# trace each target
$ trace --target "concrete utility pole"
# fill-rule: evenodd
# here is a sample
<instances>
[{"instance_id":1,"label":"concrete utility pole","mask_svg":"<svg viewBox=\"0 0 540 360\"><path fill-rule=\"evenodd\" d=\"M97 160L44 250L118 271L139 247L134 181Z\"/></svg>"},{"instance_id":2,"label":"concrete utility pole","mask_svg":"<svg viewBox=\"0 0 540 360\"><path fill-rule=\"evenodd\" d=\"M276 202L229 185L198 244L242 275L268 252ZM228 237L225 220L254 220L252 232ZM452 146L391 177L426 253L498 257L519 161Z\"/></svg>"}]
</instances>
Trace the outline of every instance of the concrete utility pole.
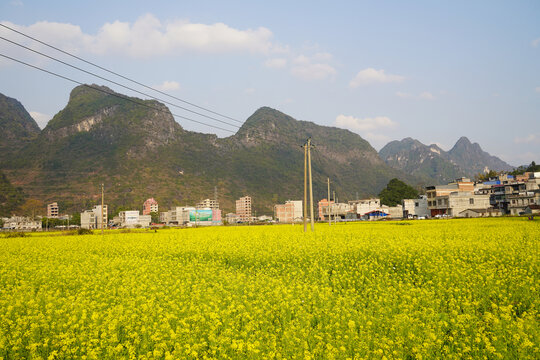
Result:
<instances>
[{"instance_id":1,"label":"concrete utility pole","mask_svg":"<svg viewBox=\"0 0 540 360\"><path fill-rule=\"evenodd\" d=\"M102 182L101 187L101 234L103 237L104 233L104 226L103 222L104 212L104 185Z\"/></svg>"},{"instance_id":2,"label":"concrete utility pole","mask_svg":"<svg viewBox=\"0 0 540 360\"><path fill-rule=\"evenodd\" d=\"M331 225L330 212L330 181L328 177L327 180L328 190L327 205L328 203L327 209L328 221L329 225Z\"/></svg>"},{"instance_id":3,"label":"concrete utility pole","mask_svg":"<svg viewBox=\"0 0 540 360\"><path fill-rule=\"evenodd\" d=\"M333 191L333 195L334 205L332 208L333 208L334 222L335 225L337 223L336 216L336 207L335 209L336 202L335 191Z\"/></svg>"},{"instance_id":4,"label":"concrete utility pole","mask_svg":"<svg viewBox=\"0 0 540 360\"><path fill-rule=\"evenodd\" d=\"M312 146L311 142L311 138L308 138L307 142L308 152L308 160L309 178L310 198L310 209L311 227L312 233L314 230L314 221L313 200L313 196L312 179L311 158L311 151Z\"/></svg>"},{"instance_id":5,"label":"concrete utility pole","mask_svg":"<svg viewBox=\"0 0 540 360\"><path fill-rule=\"evenodd\" d=\"M303 214L304 232L307 232L307 147L308 146L304 145L304 194L304 210Z\"/></svg>"}]
</instances>

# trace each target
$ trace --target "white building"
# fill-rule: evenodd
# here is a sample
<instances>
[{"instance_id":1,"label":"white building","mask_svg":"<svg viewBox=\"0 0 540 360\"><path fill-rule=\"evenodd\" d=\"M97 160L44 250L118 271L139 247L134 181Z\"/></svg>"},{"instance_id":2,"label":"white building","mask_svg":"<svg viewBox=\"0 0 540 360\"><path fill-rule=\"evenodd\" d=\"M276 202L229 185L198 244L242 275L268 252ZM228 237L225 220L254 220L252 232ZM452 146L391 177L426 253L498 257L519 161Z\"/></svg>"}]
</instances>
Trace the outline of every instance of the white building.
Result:
<instances>
[{"instance_id":1,"label":"white building","mask_svg":"<svg viewBox=\"0 0 540 360\"><path fill-rule=\"evenodd\" d=\"M4 223L3 230L30 231L42 231L42 225L41 221L37 220L32 220L31 218L25 217L15 216L7 219Z\"/></svg>"},{"instance_id":2,"label":"white building","mask_svg":"<svg viewBox=\"0 0 540 360\"><path fill-rule=\"evenodd\" d=\"M422 217L426 218L429 217L429 212L428 208L427 195L420 195L420 197L416 199L405 199L402 201L403 211L403 218L407 219L408 218L415 218Z\"/></svg>"},{"instance_id":3,"label":"white building","mask_svg":"<svg viewBox=\"0 0 540 360\"><path fill-rule=\"evenodd\" d=\"M179 226L184 225L189 222L189 218L190 210L196 210L192 207L173 207L169 211L160 213L160 221L168 225L175 225Z\"/></svg>"},{"instance_id":4,"label":"white building","mask_svg":"<svg viewBox=\"0 0 540 360\"><path fill-rule=\"evenodd\" d=\"M96 229L96 219L94 211L90 210L84 210L80 215L81 228L86 229Z\"/></svg>"},{"instance_id":5,"label":"white building","mask_svg":"<svg viewBox=\"0 0 540 360\"><path fill-rule=\"evenodd\" d=\"M121 211L118 215L119 221L121 227L131 228L136 227L149 227L152 220L152 215L140 215L139 210L128 210L126 211Z\"/></svg>"},{"instance_id":6,"label":"white building","mask_svg":"<svg viewBox=\"0 0 540 360\"><path fill-rule=\"evenodd\" d=\"M349 205L354 209L356 210L356 214L360 216L366 215L365 214L375 210L379 210L381 206L380 201L380 199L376 198L370 198L368 199L364 199L352 201L349 201Z\"/></svg>"},{"instance_id":7,"label":"white building","mask_svg":"<svg viewBox=\"0 0 540 360\"><path fill-rule=\"evenodd\" d=\"M86 210L81 213L81 228L92 229L101 229L103 223L103 228L106 228L108 223L108 209L107 205L103 205L103 218L102 213L101 205L97 205L91 210Z\"/></svg>"}]
</instances>

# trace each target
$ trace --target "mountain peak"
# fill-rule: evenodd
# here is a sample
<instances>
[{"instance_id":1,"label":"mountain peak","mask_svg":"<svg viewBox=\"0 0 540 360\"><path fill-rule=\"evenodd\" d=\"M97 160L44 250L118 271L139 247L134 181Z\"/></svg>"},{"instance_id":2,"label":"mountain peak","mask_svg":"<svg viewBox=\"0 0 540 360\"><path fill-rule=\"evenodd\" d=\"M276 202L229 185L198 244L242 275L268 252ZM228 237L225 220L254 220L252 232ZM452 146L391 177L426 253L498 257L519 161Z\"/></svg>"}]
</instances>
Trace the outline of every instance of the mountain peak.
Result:
<instances>
[{"instance_id":1,"label":"mountain peak","mask_svg":"<svg viewBox=\"0 0 540 360\"><path fill-rule=\"evenodd\" d=\"M471 143L469 139L465 136L461 136L463 137L460 137L456 143L456 145L470 145Z\"/></svg>"},{"instance_id":2,"label":"mountain peak","mask_svg":"<svg viewBox=\"0 0 540 360\"><path fill-rule=\"evenodd\" d=\"M4 95L0 93L0 131L2 135L0 138L0 155L8 157L11 151L24 146L26 142L36 137L41 131L35 120L30 115L21 103L17 100Z\"/></svg>"}]
</instances>

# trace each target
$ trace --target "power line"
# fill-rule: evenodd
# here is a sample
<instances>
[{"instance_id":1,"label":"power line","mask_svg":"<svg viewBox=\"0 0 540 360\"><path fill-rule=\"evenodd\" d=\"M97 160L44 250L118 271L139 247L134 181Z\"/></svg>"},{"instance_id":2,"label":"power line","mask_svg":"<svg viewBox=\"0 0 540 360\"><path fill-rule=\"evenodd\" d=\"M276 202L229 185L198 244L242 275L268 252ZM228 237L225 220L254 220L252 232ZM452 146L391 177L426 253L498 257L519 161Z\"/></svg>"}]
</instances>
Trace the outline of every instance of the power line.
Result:
<instances>
[{"instance_id":1,"label":"power line","mask_svg":"<svg viewBox=\"0 0 540 360\"><path fill-rule=\"evenodd\" d=\"M201 113L197 112L153 96L124 85L91 72L78 67L33 49L25 46L21 44L5 38L0 35L0 39L6 41L15 45L23 48L60 63L85 73L96 77L140 94L149 97L153 99L181 109L207 118L233 127L240 128L238 125L232 124Z\"/></svg>"},{"instance_id":2,"label":"power line","mask_svg":"<svg viewBox=\"0 0 540 360\"><path fill-rule=\"evenodd\" d=\"M141 86L159 93L189 105L208 112L234 121L242 124L243 122L223 114L211 110L204 107L200 106L164 92L120 74L108 69L63 50L31 36L23 33L4 24L0 23L0 26L12 31L37 42L48 47L95 67Z\"/></svg>"},{"instance_id":3,"label":"power line","mask_svg":"<svg viewBox=\"0 0 540 360\"><path fill-rule=\"evenodd\" d=\"M41 71L58 77L89 88L99 91L108 95L114 96L127 101L155 110L166 113L168 113L167 111L156 107L133 100L129 98L113 92L109 92L99 88L86 84L80 82L59 74L53 72L39 67L0 53L0 56ZM231 130L212 125L182 116L171 112L172 115L183 119L189 121L203 125L232 133L236 133Z\"/></svg>"}]
</instances>

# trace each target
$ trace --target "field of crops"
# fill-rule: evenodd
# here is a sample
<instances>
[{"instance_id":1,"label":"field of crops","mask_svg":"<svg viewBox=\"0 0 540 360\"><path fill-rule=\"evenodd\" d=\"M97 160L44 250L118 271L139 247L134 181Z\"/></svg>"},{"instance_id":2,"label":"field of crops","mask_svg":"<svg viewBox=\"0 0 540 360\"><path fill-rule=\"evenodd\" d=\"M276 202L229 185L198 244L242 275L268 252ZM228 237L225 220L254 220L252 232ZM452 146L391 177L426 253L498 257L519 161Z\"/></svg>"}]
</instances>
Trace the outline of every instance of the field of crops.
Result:
<instances>
[{"instance_id":1,"label":"field of crops","mask_svg":"<svg viewBox=\"0 0 540 360\"><path fill-rule=\"evenodd\" d=\"M79 236L35 236L23 238L0 238L0 358L70 359L75 358L102 359L144 358L151 359L460 359L540 359L540 293L539 254L540 222L523 219L467 219L400 222L365 223L331 226L318 223L315 234L304 234L300 225L207 228L149 231Z\"/></svg>"}]
</instances>

